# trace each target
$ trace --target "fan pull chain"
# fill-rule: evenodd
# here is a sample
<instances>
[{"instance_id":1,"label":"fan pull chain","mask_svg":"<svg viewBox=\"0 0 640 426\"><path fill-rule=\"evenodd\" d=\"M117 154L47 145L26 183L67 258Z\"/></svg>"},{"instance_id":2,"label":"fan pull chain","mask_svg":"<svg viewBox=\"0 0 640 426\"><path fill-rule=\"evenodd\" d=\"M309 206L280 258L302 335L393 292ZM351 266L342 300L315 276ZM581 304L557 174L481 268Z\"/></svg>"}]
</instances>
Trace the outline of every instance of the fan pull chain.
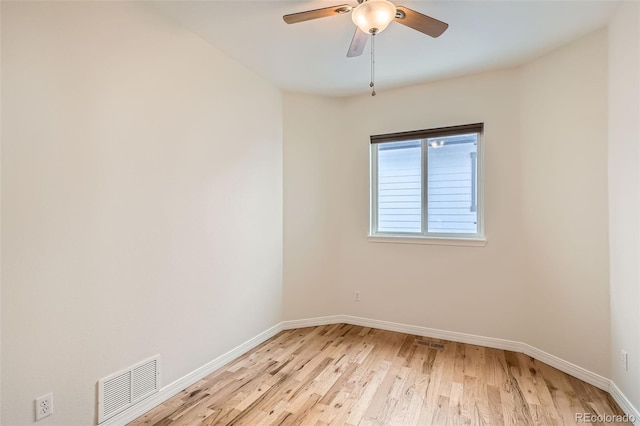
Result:
<instances>
[{"instance_id":1,"label":"fan pull chain","mask_svg":"<svg viewBox=\"0 0 640 426\"><path fill-rule=\"evenodd\" d=\"M371 95L371 96L375 96L376 95L375 88L375 49L374 44L376 32L372 32L371 37L371 79L370 86L372 90Z\"/></svg>"}]
</instances>

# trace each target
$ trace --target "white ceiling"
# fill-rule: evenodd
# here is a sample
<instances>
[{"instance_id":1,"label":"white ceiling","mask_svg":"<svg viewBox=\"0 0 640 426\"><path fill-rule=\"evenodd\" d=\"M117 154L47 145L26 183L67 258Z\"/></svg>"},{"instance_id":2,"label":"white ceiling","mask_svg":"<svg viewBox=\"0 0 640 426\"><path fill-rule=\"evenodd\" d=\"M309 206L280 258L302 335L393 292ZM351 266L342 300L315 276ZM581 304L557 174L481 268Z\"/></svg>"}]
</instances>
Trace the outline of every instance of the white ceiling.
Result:
<instances>
[{"instance_id":1,"label":"white ceiling","mask_svg":"<svg viewBox=\"0 0 640 426\"><path fill-rule=\"evenodd\" d=\"M470 1L448 0L423 1L399 0L393 4L405 6L448 23L450 28L440 37L435 39L394 22L376 38L376 84L377 90L517 65L606 25L618 5L618 1L540 1ZM341 4L357 4L355 0L227 1L210 0L206 1L170 1L149 3L151 7L198 35L233 58L285 90L335 95L350 95L369 91L370 71L369 43L362 57L347 58L346 53L355 29L348 14L288 25L281 18L285 14Z\"/></svg>"}]
</instances>

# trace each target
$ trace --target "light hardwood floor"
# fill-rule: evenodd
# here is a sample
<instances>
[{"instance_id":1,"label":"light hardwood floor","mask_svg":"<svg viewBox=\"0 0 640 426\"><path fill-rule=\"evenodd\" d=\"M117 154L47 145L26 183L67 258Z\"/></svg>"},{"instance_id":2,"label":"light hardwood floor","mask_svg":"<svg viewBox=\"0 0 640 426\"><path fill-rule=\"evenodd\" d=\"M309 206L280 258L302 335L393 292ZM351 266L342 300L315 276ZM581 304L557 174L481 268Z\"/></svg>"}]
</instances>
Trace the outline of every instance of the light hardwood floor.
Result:
<instances>
[{"instance_id":1,"label":"light hardwood floor","mask_svg":"<svg viewBox=\"0 0 640 426\"><path fill-rule=\"evenodd\" d=\"M387 331L343 324L330 325L284 331L226 366L195 384L133 422L129 426L152 425L399 425L574 425L578 412L593 415L623 415L622 411L607 393L523 354Z\"/></svg>"}]
</instances>

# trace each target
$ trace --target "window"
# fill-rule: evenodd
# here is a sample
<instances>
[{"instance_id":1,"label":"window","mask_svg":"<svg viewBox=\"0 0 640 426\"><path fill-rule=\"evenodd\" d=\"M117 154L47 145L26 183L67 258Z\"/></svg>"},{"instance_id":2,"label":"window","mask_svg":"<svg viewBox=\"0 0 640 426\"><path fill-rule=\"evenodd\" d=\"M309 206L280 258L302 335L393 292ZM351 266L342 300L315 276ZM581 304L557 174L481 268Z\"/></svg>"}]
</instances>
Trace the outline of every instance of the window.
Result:
<instances>
[{"instance_id":1,"label":"window","mask_svg":"<svg viewBox=\"0 0 640 426\"><path fill-rule=\"evenodd\" d=\"M468 125L375 136L371 136L371 236L390 237L412 237L458 239L483 239L482 213L481 162L479 160L483 123Z\"/></svg>"}]
</instances>

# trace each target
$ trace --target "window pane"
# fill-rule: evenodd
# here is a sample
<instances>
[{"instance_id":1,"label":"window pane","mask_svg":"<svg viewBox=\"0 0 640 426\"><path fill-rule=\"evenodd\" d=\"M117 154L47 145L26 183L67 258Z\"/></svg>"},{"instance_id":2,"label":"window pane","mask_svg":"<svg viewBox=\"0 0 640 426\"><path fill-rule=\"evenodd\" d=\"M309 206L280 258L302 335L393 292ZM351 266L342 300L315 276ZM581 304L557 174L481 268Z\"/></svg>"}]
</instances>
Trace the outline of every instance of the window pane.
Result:
<instances>
[{"instance_id":1,"label":"window pane","mask_svg":"<svg viewBox=\"0 0 640 426\"><path fill-rule=\"evenodd\" d=\"M378 144L378 232L421 232L421 145L419 141L413 141Z\"/></svg>"},{"instance_id":2,"label":"window pane","mask_svg":"<svg viewBox=\"0 0 640 426\"><path fill-rule=\"evenodd\" d=\"M470 134L431 138L427 139L428 149L428 232L437 233L474 233L478 232L476 203L477 197L477 174L476 170L477 144L477 134Z\"/></svg>"}]
</instances>

